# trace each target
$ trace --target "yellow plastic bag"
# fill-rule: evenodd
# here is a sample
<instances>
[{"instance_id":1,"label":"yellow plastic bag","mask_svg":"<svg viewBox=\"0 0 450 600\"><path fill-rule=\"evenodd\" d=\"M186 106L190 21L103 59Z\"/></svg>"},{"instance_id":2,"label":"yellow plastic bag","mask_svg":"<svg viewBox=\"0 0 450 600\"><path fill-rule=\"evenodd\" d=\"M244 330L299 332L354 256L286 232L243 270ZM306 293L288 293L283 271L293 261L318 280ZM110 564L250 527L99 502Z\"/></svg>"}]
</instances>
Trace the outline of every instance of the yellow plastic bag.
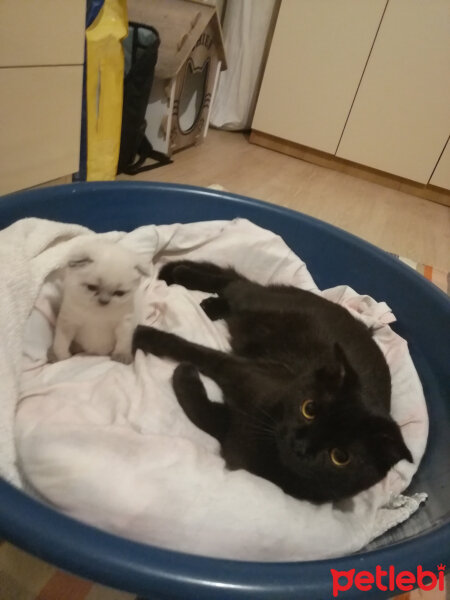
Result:
<instances>
[{"instance_id":1,"label":"yellow plastic bag","mask_svg":"<svg viewBox=\"0 0 450 600\"><path fill-rule=\"evenodd\" d=\"M87 143L87 180L114 180L116 175L120 146L122 117L124 66L124 57L122 41L128 34L127 0L106 0L97 17L86 32L87 61L86 70Z\"/></svg>"}]
</instances>

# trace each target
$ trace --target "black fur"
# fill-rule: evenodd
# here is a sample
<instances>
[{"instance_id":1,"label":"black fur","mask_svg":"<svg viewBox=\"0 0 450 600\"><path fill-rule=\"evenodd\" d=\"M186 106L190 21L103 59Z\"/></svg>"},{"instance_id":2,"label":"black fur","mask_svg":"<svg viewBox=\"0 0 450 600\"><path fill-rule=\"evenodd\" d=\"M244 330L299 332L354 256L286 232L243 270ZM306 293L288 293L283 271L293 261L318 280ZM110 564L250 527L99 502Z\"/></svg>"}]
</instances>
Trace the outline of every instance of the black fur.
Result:
<instances>
[{"instance_id":1,"label":"black fur","mask_svg":"<svg viewBox=\"0 0 450 600\"><path fill-rule=\"evenodd\" d=\"M133 347L180 362L174 373L173 382L176 397L186 414L194 424L218 439L228 469L243 468L276 484L292 496L320 503L350 497L380 481L391 467L401 459L413 460L398 427L389 414L391 390L390 373L384 357L367 328L342 307L310 292L287 286L262 286L247 280L231 269L223 269L212 264L180 261L167 264L159 274L167 283L218 294L203 301L202 307L211 319L225 318L231 334L232 354L216 351L151 327L139 326L135 331ZM215 380L224 393L224 404L210 402L197 371Z\"/></svg>"}]
</instances>

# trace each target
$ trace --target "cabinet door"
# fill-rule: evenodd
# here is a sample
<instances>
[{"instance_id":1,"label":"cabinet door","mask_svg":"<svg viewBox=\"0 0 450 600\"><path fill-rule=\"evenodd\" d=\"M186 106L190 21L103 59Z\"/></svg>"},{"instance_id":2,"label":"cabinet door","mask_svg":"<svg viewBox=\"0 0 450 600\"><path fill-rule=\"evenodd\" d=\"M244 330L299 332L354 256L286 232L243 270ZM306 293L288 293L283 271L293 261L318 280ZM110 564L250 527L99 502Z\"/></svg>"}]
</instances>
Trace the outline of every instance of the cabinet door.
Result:
<instances>
[{"instance_id":1,"label":"cabinet door","mask_svg":"<svg viewBox=\"0 0 450 600\"><path fill-rule=\"evenodd\" d=\"M83 66L52 67L6 68L0 70L0 118L1 122L0 149L0 194L22 189L78 171L81 115L82 81Z\"/></svg>"},{"instance_id":2,"label":"cabinet door","mask_svg":"<svg viewBox=\"0 0 450 600\"><path fill-rule=\"evenodd\" d=\"M84 60L84 40L86 0L0 0L0 66L20 66L66 64L82 64Z\"/></svg>"},{"instance_id":3,"label":"cabinet door","mask_svg":"<svg viewBox=\"0 0 450 600\"><path fill-rule=\"evenodd\" d=\"M388 5L337 153L340 157L419 182L427 183L437 162L450 130L450 93L449 42L450 0L390 0Z\"/></svg>"},{"instance_id":4,"label":"cabinet door","mask_svg":"<svg viewBox=\"0 0 450 600\"><path fill-rule=\"evenodd\" d=\"M254 118L251 128L276 136L334 154L336 150L386 4L386 0L282 0L272 43Z\"/></svg>"},{"instance_id":5,"label":"cabinet door","mask_svg":"<svg viewBox=\"0 0 450 600\"><path fill-rule=\"evenodd\" d=\"M429 182L430 184L444 188L450 190L450 139L449 139L441 156L437 165Z\"/></svg>"}]
</instances>

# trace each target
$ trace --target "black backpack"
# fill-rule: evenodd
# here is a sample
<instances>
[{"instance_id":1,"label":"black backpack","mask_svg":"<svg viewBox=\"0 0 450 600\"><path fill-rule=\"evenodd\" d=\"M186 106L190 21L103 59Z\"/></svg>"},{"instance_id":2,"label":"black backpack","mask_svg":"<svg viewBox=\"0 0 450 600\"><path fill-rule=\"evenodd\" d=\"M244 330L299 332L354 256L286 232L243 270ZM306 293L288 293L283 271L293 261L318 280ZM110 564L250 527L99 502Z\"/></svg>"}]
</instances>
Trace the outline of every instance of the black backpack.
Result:
<instances>
[{"instance_id":1,"label":"black backpack","mask_svg":"<svg viewBox=\"0 0 450 600\"><path fill-rule=\"evenodd\" d=\"M145 134L146 126L145 116L152 86L160 41L158 32L152 27L136 23L129 22L129 36L124 40L125 68L121 140L118 167L118 172L132 175L173 162L163 153L155 151ZM143 167L143 163L149 158L157 162Z\"/></svg>"}]
</instances>

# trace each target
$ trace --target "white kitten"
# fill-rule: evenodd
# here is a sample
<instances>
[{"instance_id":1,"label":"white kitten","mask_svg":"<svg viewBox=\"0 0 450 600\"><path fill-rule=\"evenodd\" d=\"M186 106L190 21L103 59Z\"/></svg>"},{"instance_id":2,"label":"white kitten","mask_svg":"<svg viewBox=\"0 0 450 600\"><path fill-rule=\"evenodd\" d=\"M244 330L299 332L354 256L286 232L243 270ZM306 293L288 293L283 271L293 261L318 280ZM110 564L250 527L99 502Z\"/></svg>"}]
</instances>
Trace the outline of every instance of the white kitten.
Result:
<instances>
[{"instance_id":1,"label":"white kitten","mask_svg":"<svg viewBox=\"0 0 450 600\"><path fill-rule=\"evenodd\" d=\"M71 357L71 347L90 354L103 355L111 354L113 359L127 363L132 362L131 344L134 322L134 295L139 283L140 276L148 274L139 261L140 257L130 250L118 244L98 240L87 242L71 253L64 274L62 302L55 327L55 337L51 353L54 360L63 360Z\"/></svg>"}]
</instances>

